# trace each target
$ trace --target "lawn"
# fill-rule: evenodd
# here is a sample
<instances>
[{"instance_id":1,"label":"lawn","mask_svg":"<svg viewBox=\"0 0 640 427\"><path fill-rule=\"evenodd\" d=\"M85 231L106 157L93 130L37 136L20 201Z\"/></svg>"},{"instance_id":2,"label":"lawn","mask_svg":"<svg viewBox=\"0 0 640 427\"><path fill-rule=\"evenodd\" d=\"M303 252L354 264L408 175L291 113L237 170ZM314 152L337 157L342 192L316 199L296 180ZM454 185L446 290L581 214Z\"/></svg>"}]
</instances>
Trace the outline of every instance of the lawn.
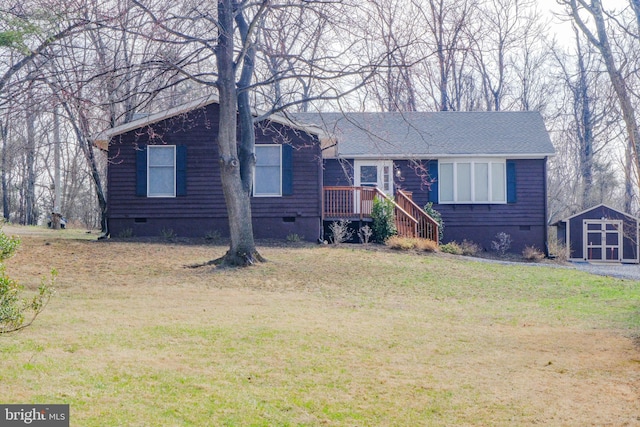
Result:
<instances>
[{"instance_id":1,"label":"lawn","mask_svg":"<svg viewBox=\"0 0 640 427\"><path fill-rule=\"evenodd\" d=\"M72 426L316 426L398 426L637 425L640 421L640 355L634 340L640 329L640 282L595 276L569 269L525 265L507 266L465 260L445 255L420 255L377 249L296 244L268 245L260 249L270 262L243 270L192 269L184 266L222 256L227 247L200 243L122 240L95 241L96 236L72 230L56 232L35 229L5 228L23 236L18 254L7 263L8 273L33 290L53 266L59 271L54 298L33 326L17 334L0 336L0 403L69 403Z\"/></svg>"}]
</instances>

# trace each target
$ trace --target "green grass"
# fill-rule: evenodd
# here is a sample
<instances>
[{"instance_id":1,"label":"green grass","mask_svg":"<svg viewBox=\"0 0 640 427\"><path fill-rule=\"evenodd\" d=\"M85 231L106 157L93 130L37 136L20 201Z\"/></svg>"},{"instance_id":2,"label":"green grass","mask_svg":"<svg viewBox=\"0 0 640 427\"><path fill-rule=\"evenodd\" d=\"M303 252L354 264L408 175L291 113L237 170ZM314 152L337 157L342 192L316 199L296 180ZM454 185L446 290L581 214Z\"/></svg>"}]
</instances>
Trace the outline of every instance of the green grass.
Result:
<instances>
[{"instance_id":1,"label":"green grass","mask_svg":"<svg viewBox=\"0 0 640 427\"><path fill-rule=\"evenodd\" d=\"M243 270L184 269L183 265L220 256L227 248L219 246L125 242L98 242L25 235L20 253L9 262L8 271L31 289L39 283L38 275L54 266L59 270L57 295L36 323L22 333L0 337L0 401L7 403L68 403L71 407L71 426L222 426L517 425L579 425L610 422L621 424L640 411L637 400L625 401L624 387L640 375L630 338L638 331L640 283L590 275L570 269L489 264L439 256L318 246L272 247L261 250L270 263Z\"/></svg>"}]
</instances>

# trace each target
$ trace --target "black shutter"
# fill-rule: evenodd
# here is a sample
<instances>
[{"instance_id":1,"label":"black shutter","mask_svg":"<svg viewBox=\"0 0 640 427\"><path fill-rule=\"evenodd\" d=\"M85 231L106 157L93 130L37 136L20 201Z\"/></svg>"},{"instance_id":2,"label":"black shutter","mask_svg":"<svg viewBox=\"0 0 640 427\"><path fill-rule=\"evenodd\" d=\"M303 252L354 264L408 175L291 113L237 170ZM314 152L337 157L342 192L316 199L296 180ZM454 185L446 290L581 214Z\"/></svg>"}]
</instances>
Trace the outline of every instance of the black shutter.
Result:
<instances>
[{"instance_id":1,"label":"black shutter","mask_svg":"<svg viewBox=\"0 0 640 427\"><path fill-rule=\"evenodd\" d=\"M176 196L185 196L187 193L187 147L182 145L180 146L176 146Z\"/></svg>"},{"instance_id":2,"label":"black shutter","mask_svg":"<svg viewBox=\"0 0 640 427\"><path fill-rule=\"evenodd\" d=\"M136 196L147 197L147 146L141 146L136 152Z\"/></svg>"},{"instance_id":3,"label":"black shutter","mask_svg":"<svg viewBox=\"0 0 640 427\"><path fill-rule=\"evenodd\" d=\"M516 165L515 161L511 160L507 160L506 165L506 174L507 198L507 203L517 203L517 196L516 173Z\"/></svg>"},{"instance_id":4,"label":"black shutter","mask_svg":"<svg viewBox=\"0 0 640 427\"><path fill-rule=\"evenodd\" d=\"M288 196L293 194L293 147L284 143L282 146L282 192L283 196Z\"/></svg>"},{"instance_id":5,"label":"black shutter","mask_svg":"<svg viewBox=\"0 0 640 427\"><path fill-rule=\"evenodd\" d=\"M428 170L429 176L428 178L431 183L429 190L429 202L436 204L438 203L438 160L432 160L428 162Z\"/></svg>"}]
</instances>

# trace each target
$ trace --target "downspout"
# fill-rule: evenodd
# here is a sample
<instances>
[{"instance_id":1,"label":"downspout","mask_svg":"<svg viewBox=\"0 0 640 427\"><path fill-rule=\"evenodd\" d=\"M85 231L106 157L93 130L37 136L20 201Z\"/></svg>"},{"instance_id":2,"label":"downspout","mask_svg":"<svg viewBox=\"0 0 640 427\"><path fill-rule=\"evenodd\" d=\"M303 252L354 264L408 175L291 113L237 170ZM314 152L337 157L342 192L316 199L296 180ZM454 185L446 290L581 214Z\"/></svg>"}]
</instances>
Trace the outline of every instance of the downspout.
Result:
<instances>
[{"instance_id":1,"label":"downspout","mask_svg":"<svg viewBox=\"0 0 640 427\"><path fill-rule=\"evenodd\" d=\"M324 162L322 150L322 145L319 136L316 135L317 142L319 155L318 154L319 169L318 167L319 183L319 196L318 200L320 201L319 210L320 223L319 226L319 236L317 242L322 244L324 241Z\"/></svg>"},{"instance_id":2,"label":"downspout","mask_svg":"<svg viewBox=\"0 0 640 427\"><path fill-rule=\"evenodd\" d=\"M548 182L547 171L547 167L548 155L544 159L543 167L544 181L544 245L545 257L549 258L548 235L548 220L549 222L548 213L548 195L547 188Z\"/></svg>"}]
</instances>

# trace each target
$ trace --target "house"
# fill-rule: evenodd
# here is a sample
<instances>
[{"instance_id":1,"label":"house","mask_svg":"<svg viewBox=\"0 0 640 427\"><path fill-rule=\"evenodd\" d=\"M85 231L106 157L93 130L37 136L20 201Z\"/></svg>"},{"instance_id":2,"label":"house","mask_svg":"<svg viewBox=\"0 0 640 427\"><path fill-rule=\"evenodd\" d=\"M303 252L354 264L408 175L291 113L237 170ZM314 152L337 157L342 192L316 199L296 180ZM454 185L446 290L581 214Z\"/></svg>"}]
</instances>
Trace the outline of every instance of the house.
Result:
<instances>
[{"instance_id":1,"label":"house","mask_svg":"<svg viewBox=\"0 0 640 427\"><path fill-rule=\"evenodd\" d=\"M639 263L639 219L630 215L612 208L604 204L599 205L575 214L554 224L557 228L558 242L563 243L567 251L567 259L574 261L605 262Z\"/></svg>"},{"instance_id":2,"label":"house","mask_svg":"<svg viewBox=\"0 0 640 427\"><path fill-rule=\"evenodd\" d=\"M546 160L554 151L540 114L532 112L439 112L435 113L359 113L301 114L290 117L272 115L256 124L256 171L252 201L253 225L256 238L284 238L294 234L312 241L323 237L326 225L338 219L355 220L359 225L371 221L371 207L376 196L394 198L394 214L399 235L438 239L438 225L422 209L429 201L442 215L445 224L444 241L472 240L488 250L497 232L508 232L513 239L512 250L519 252L526 246L546 247ZM217 98L212 96L145 117L106 131L97 141L108 153L108 226L111 235L159 236L168 232L181 236L202 237L208 234L228 235L227 213L220 181L216 140L219 114Z\"/></svg>"},{"instance_id":3,"label":"house","mask_svg":"<svg viewBox=\"0 0 640 427\"><path fill-rule=\"evenodd\" d=\"M97 144L108 152L108 224L110 235L159 236L169 233L184 237L204 237L208 235L229 236L227 215L219 170L217 142L219 109L216 97L211 96L127 123L109 130L98 137ZM317 135L320 130L294 124L281 116L272 116L256 124L256 165L252 204L254 234L258 238L274 238L283 239L292 234L314 241L320 237L322 230L322 182L321 151Z\"/></svg>"},{"instance_id":4,"label":"house","mask_svg":"<svg viewBox=\"0 0 640 427\"><path fill-rule=\"evenodd\" d=\"M344 211L332 216L335 197L356 205L369 197L359 194L372 186L389 195L393 195L404 210L417 219L419 209L431 201L434 208L441 213L444 223L444 242L470 240L489 250L497 232L507 232L512 238L511 252L521 252L526 245L545 250L547 238L547 159L555 152L540 114L535 112L409 112L405 113L311 113L295 115L295 120L324 128L323 171L325 221L346 215ZM368 207L356 206L351 217L355 218ZM353 195L344 195L348 188L352 189Z\"/></svg>"}]
</instances>

